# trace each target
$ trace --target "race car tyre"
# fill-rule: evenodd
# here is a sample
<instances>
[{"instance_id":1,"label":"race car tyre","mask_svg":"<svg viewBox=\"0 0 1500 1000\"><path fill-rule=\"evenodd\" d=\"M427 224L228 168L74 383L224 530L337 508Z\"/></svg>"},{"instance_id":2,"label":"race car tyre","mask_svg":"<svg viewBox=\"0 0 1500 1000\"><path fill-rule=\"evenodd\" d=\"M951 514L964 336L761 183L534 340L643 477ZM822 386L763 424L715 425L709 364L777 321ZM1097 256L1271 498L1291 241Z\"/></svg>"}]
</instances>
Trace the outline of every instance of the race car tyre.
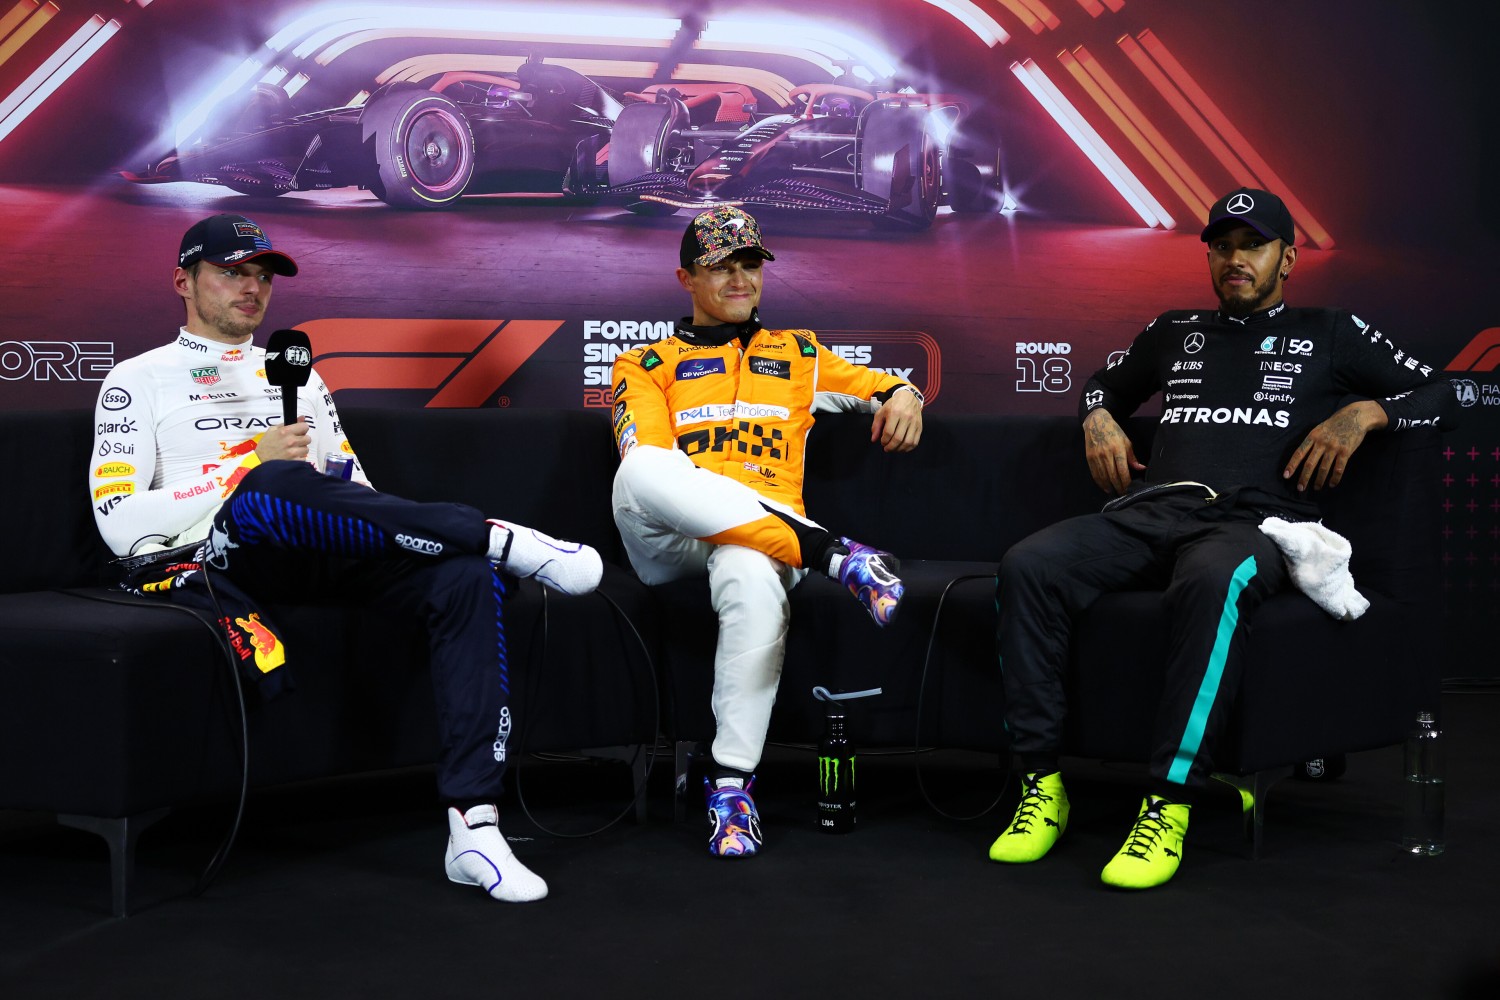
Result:
<instances>
[{"instance_id":1,"label":"race car tyre","mask_svg":"<svg viewBox=\"0 0 1500 1000\"><path fill-rule=\"evenodd\" d=\"M674 127L687 118L686 109L679 100L673 100L628 105L621 110L611 131L607 178L610 185L619 185L647 174L662 172L666 167L667 150ZM677 210L671 206L652 201L633 201L624 206L631 212L642 215L663 216L672 214Z\"/></svg>"},{"instance_id":2,"label":"race car tyre","mask_svg":"<svg viewBox=\"0 0 1500 1000\"><path fill-rule=\"evenodd\" d=\"M936 141L925 128L927 109L893 106L874 101L861 114L856 131L855 176L857 186L867 193L886 200L889 206L882 220L901 228L925 229L933 222L941 193L940 150Z\"/></svg>"},{"instance_id":3,"label":"race car tyre","mask_svg":"<svg viewBox=\"0 0 1500 1000\"><path fill-rule=\"evenodd\" d=\"M976 213L985 211L990 205L983 179L978 166L971 161L950 157L945 160L944 169L948 203L956 213Z\"/></svg>"},{"instance_id":4,"label":"race car tyre","mask_svg":"<svg viewBox=\"0 0 1500 1000\"><path fill-rule=\"evenodd\" d=\"M395 91L372 100L361 117L362 140L373 150L375 173L370 186L377 196L393 207L424 209L439 208L452 202L463 194L475 170L475 141L468 120L455 103L431 91Z\"/></svg>"}]
</instances>

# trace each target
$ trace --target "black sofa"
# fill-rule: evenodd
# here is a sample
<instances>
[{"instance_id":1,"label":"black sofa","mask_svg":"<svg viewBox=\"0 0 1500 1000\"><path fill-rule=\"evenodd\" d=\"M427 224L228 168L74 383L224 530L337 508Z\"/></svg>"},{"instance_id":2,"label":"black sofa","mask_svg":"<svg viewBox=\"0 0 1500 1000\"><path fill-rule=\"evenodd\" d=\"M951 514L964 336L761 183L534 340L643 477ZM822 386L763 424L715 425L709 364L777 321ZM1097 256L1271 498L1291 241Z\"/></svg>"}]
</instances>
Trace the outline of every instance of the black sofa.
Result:
<instances>
[{"instance_id":1,"label":"black sofa","mask_svg":"<svg viewBox=\"0 0 1500 1000\"><path fill-rule=\"evenodd\" d=\"M98 537L87 492L91 413L0 413L0 461L16 472L17 487L0 491L0 518L22 527L0 566L0 808L53 811L63 823L98 832L111 846L114 912L126 912L135 837L173 805L237 794L242 779L238 698L213 628L186 610L110 590L109 554ZM425 500L453 500L597 546L608 561L599 593L566 598L523 580L507 594L506 626L519 751L590 749L630 761L633 781L643 786L647 756L637 748L654 746L658 715L647 658L655 640L648 590L624 570L609 508L613 449L602 416L580 412L372 411L343 414L373 482L389 492ZM439 753L435 706L420 627L367 612L279 606L269 606L285 633L294 690L263 704L248 690L249 784L255 787L432 763Z\"/></svg>"},{"instance_id":2,"label":"black sofa","mask_svg":"<svg viewBox=\"0 0 1500 1000\"><path fill-rule=\"evenodd\" d=\"M240 780L232 684L209 627L184 611L107 591L107 558L86 505L91 415L69 412L0 414L0 463L25 472L25 488L0 491L3 523L26 526L0 567L0 808L43 810L104 835L112 845L115 912L125 912L133 837L165 809L197 798L232 794ZM852 734L858 746L935 746L1003 752L1000 682L994 659L995 569L1006 548L1029 532L1102 502L1083 465L1081 434L1073 418L929 415L921 448L891 457L869 443L867 416L821 417L810 440L807 511L832 529L899 554L908 595L895 625L877 630L855 601L814 573L793 593L793 627L771 737L800 744L815 741L824 723L811 687L884 690L852 712ZM377 486L416 499L456 500L597 546L607 561L601 594L562 599L527 581L514 590L506 610L523 750L599 748L639 763L659 734L677 745L678 788L687 794L688 749L712 737L709 697L715 627L704 580L646 588L628 571L609 513L609 487L616 461L606 413L599 411L344 409L343 420ZM1355 581L1373 606L1358 622L1336 623L1297 592L1277 596L1257 614L1246 678L1232 724L1215 748L1216 766L1244 792L1248 828L1257 835L1265 790L1297 762L1399 742L1420 705L1435 704L1438 659L1427 646L1437 588L1437 434L1374 435L1354 458L1344 484L1324 497L1326 522L1353 541ZM438 750L423 645L416 627L357 612L275 608L298 666L294 693L249 710L250 783L257 786L432 762ZM1069 752L1081 756L1143 761L1160 682L1162 625L1158 594L1128 593L1102 598L1081 623L1075 646ZM1151 423L1129 425L1144 455Z\"/></svg>"}]
</instances>

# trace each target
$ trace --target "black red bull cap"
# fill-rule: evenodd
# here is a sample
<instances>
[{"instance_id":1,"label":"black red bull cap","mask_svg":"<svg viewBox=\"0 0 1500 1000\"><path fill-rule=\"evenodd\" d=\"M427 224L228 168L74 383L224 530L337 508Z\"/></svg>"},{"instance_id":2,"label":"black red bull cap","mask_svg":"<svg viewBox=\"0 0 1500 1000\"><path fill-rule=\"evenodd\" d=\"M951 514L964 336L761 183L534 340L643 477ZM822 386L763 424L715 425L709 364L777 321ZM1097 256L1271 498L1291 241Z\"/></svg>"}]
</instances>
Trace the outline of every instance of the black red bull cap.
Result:
<instances>
[{"instance_id":1,"label":"black red bull cap","mask_svg":"<svg viewBox=\"0 0 1500 1000\"><path fill-rule=\"evenodd\" d=\"M219 214L202 220L194 225L184 234L180 248L178 266L186 268L202 260L226 268L252 259L276 275L295 276L299 267L289 255L273 249L271 242L259 225L239 215Z\"/></svg>"}]
</instances>

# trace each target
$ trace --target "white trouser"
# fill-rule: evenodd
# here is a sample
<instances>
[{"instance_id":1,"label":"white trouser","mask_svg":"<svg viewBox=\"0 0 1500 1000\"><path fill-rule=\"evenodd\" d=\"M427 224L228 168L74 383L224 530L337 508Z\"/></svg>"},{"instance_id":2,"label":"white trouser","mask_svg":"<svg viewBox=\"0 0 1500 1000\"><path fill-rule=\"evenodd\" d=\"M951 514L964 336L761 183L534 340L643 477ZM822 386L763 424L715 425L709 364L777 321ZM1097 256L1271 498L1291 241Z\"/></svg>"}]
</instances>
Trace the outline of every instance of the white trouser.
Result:
<instances>
[{"instance_id":1,"label":"white trouser","mask_svg":"<svg viewBox=\"0 0 1500 1000\"><path fill-rule=\"evenodd\" d=\"M765 517L762 496L744 484L697 467L679 450L637 445L622 461L612 487L614 516L633 567L645 583L654 585L704 573L709 577L711 601L719 620L711 705L718 726L711 754L720 765L750 771L759 764L782 669L789 618L788 592L805 576L806 570L791 567L759 551L736 544L714 544L701 540ZM773 503L792 518L798 516Z\"/></svg>"}]
</instances>

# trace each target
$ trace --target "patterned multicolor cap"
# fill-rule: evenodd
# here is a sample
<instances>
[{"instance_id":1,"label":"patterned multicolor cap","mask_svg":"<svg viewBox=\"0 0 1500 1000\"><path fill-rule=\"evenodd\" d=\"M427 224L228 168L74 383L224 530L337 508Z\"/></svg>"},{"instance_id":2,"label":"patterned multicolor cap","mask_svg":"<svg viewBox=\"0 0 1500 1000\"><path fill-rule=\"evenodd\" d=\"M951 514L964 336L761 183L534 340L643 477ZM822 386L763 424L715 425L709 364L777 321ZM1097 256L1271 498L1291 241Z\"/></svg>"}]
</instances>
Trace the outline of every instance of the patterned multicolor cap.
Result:
<instances>
[{"instance_id":1,"label":"patterned multicolor cap","mask_svg":"<svg viewBox=\"0 0 1500 1000\"><path fill-rule=\"evenodd\" d=\"M710 266L719 262L737 251L747 249L756 251L764 260L775 260L774 256L762 244L760 227L754 218L737 207L725 205L702 212L694 218L684 233L680 253L680 263L685 268L693 265Z\"/></svg>"}]
</instances>

